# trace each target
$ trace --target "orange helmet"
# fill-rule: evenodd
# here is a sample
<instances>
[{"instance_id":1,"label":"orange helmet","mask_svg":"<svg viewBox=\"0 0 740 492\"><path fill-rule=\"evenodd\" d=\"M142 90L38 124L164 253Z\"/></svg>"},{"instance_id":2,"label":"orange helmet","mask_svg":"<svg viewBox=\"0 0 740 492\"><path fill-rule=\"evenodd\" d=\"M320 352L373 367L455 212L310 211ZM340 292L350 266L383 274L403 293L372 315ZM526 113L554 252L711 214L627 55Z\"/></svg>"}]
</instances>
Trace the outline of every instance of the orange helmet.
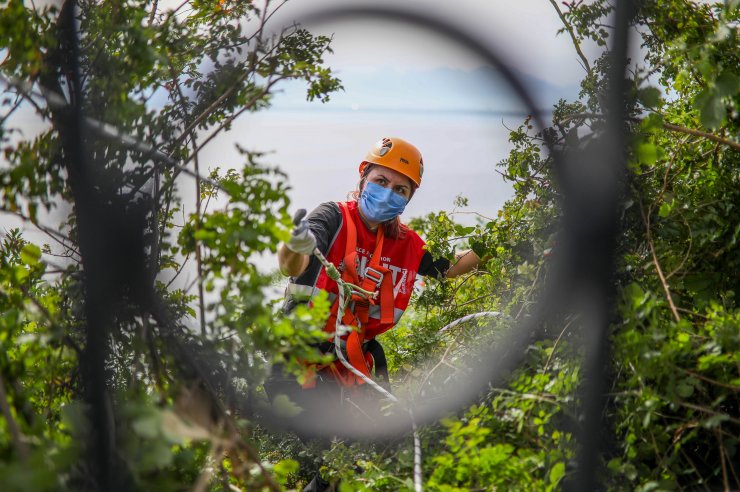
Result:
<instances>
[{"instance_id":1,"label":"orange helmet","mask_svg":"<svg viewBox=\"0 0 740 492\"><path fill-rule=\"evenodd\" d=\"M361 177L368 164L374 164L386 167L396 171L406 176L410 179L418 186L420 186L423 172L423 160L420 151L414 146L408 142L398 137L388 137L382 139L376 143L366 156L359 166L359 170Z\"/></svg>"}]
</instances>

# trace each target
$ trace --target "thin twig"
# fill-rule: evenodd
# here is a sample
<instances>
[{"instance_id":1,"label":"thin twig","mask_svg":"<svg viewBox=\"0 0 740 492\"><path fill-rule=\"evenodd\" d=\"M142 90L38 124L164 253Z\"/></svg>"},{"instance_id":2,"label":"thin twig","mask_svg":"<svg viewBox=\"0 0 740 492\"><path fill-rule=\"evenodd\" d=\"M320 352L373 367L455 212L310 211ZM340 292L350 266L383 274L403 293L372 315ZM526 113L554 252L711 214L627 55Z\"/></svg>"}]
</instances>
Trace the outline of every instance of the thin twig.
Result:
<instances>
[{"instance_id":1,"label":"thin twig","mask_svg":"<svg viewBox=\"0 0 740 492\"><path fill-rule=\"evenodd\" d=\"M693 470L699 478L699 482L703 485L705 491L710 492L709 488L706 484L705 478L701 474L697 466L690 457L685 451L683 447L679 447L680 451L686 461L690 464Z\"/></svg>"},{"instance_id":2,"label":"thin twig","mask_svg":"<svg viewBox=\"0 0 740 492\"><path fill-rule=\"evenodd\" d=\"M491 388L491 391L495 391L499 393L506 394L519 397L524 399L528 399L548 403L560 407L561 403L556 400L554 395L551 397L544 396L531 393L524 393L502 388Z\"/></svg>"},{"instance_id":3,"label":"thin twig","mask_svg":"<svg viewBox=\"0 0 740 492\"><path fill-rule=\"evenodd\" d=\"M213 468L207 464L203 467L193 487L192 492L205 492L210 482L210 480L213 474ZM213 450L212 453L209 457L213 464L221 462L225 456L226 446L216 445Z\"/></svg>"},{"instance_id":4,"label":"thin twig","mask_svg":"<svg viewBox=\"0 0 740 492\"><path fill-rule=\"evenodd\" d=\"M175 150L197 127L201 123L225 100L241 87L241 83L248 79L250 75L253 75L253 71L247 70L243 75L236 80L215 100L192 120L183 131L182 134L173 141L170 146L171 151L169 155L172 156ZM238 112L239 115L246 109L248 109L269 91L274 82L268 82L263 91L244 105L243 109ZM276 43L275 47L263 55L262 59L266 58L280 43ZM285 77L281 76L275 79L275 83ZM288 30L286 28L281 36ZM214 133L218 133L219 129Z\"/></svg>"},{"instance_id":5,"label":"thin twig","mask_svg":"<svg viewBox=\"0 0 740 492\"><path fill-rule=\"evenodd\" d=\"M715 434L717 438L719 446L720 459L722 474L724 488L724 492L729 492L730 490L728 477L726 465L725 460L725 451L722 439L721 432L715 429Z\"/></svg>"},{"instance_id":6,"label":"thin twig","mask_svg":"<svg viewBox=\"0 0 740 492\"><path fill-rule=\"evenodd\" d=\"M450 343L442 356L439 361L431 370L427 372L426 376L419 386L420 390L422 389L430 378L433 372L434 372L445 362L448 355L453 346L455 346L459 338L462 336L463 332L461 331L456 336L452 343Z\"/></svg>"},{"instance_id":7,"label":"thin twig","mask_svg":"<svg viewBox=\"0 0 740 492\"><path fill-rule=\"evenodd\" d=\"M678 400L674 402L688 408L710 415L715 416L725 416L729 422L740 425L740 419L735 418L725 413L719 412L709 408L691 403L683 400Z\"/></svg>"},{"instance_id":8,"label":"thin twig","mask_svg":"<svg viewBox=\"0 0 740 492\"><path fill-rule=\"evenodd\" d=\"M475 215L481 218L485 219L489 221L495 221L495 219L488 217L477 212L471 211L454 211L449 213L449 215L455 215L459 214L468 215Z\"/></svg>"},{"instance_id":9,"label":"thin twig","mask_svg":"<svg viewBox=\"0 0 740 492\"><path fill-rule=\"evenodd\" d=\"M702 137L715 142L727 145L737 150L740 150L740 143L718 136L714 134L680 126L669 123L663 123L663 127L666 129L677 132Z\"/></svg>"},{"instance_id":10,"label":"thin twig","mask_svg":"<svg viewBox=\"0 0 740 492\"><path fill-rule=\"evenodd\" d=\"M543 368L543 372L546 372L555 353L557 347L561 339L567 330L573 323L577 318L575 315L571 320L566 323L553 345L552 350Z\"/></svg>"},{"instance_id":11,"label":"thin twig","mask_svg":"<svg viewBox=\"0 0 740 492\"><path fill-rule=\"evenodd\" d=\"M681 318L674 303L674 302L661 267L657 257L655 246L652 239L652 235L650 229L650 219L646 216L641 199L639 205L644 224L645 224L648 245L652 256L653 262L660 280L670 308L676 322L680 322Z\"/></svg>"},{"instance_id":12,"label":"thin twig","mask_svg":"<svg viewBox=\"0 0 740 492\"><path fill-rule=\"evenodd\" d=\"M205 139L201 145L197 147L193 154L192 154L186 158L185 163L188 163L193 157L193 156L199 152L214 138L225 128L229 126L234 120L246 111L251 110L253 105L269 92L276 83L286 78L283 75L268 82L263 89L258 94L245 104L243 108L224 120L215 131L214 131Z\"/></svg>"},{"instance_id":13,"label":"thin twig","mask_svg":"<svg viewBox=\"0 0 740 492\"><path fill-rule=\"evenodd\" d=\"M251 109L251 106L267 93L278 80L283 80L281 77L268 84L262 91L245 104L243 108L228 118L213 132L206 138L204 142L193 151L194 152L185 158L182 165L176 164L177 165L168 164L176 168L172 177L166 185L164 185L160 191L160 196L169 190L173 185L176 177L182 172L193 177L196 177L194 173L185 167L194 157L197 154L216 136L226 127L232 123L235 118L239 116L245 111ZM199 176L200 180L230 195L228 191L215 181L203 176Z\"/></svg>"},{"instance_id":14,"label":"thin twig","mask_svg":"<svg viewBox=\"0 0 740 492\"><path fill-rule=\"evenodd\" d=\"M585 55L581 49L580 44L575 34L571 25L566 20L564 15L558 5L554 0L550 0L558 15L569 34L571 38L577 53L581 59L587 72L591 71L590 65Z\"/></svg>"},{"instance_id":15,"label":"thin twig","mask_svg":"<svg viewBox=\"0 0 740 492\"><path fill-rule=\"evenodd\" d=\"M198 283L198 292L200 315L200 320L201 336L206 337L206 319L203 277L202 252L200 241L196 240L195 245L195 254ZM195 181L196 191L196 227L200 230L201 224L201 182L197 177ZM195 174L199 176L199 158L197 152L197 142L194 134L191 140L194 150L194 166Z\"/></svg>"},{"instance_id":16,"label":"thin twig","mask_svg":"<svg viewBox=\"0 0 740 492\"><path fill-rule=\"evenodd\" d=\"M492 297L496 294L489 293L464 302L460 304L458 304L454 305L455 309L459 309L465 306L482 300L491 297Z\"/></svg>"},{"instance_id":17,"label":"thin twig","mask_svg":"<svg viewBox=\"0 0 740 492\"><path fill-rule=\"evenodd\" d=\"M702 375L693 371L674 365L673 364L674 369L679 370L691 376L717 386L726 388L731 390L740 392L740 386L724 383Z\"/></svg>"},{"instance_id":18,"label":"thin twig","mask_svg":"<svg viewBox=\"0 0 740 492\"><path fill-rule=\"evenodd\" d=\"M693 236L691 227L689 222L684 219L684 224L687 228L689 233L687 237L688 237L689 244L686 252L681 262L670 272L666 276L666 280L670 279L673 275L680 271L687 262L691 252L693 244Z\"/></svg>"},{"instance_id":19,"label":"thin twig","mask_svg":"<svg viewBox=\"0 0 740 492\"><path fill-rule=\"evenodd\" d=\"M25 97L21 95L18 95L15 103L11 109L1 118L0 119L0 127L3 127L5 123L8 119L20 106L25 99Z\"/></svg>"},{"instance_id":20,"label":"thin twig","mask_svg":"<svg viewBox=\"0 0 740 492\"><path fill-rule=\"evenodd\" d=\"M180 265L176 271L174 276L169 280L166 286L168 290L170 286L183 271L185 266L187 263L190 257L189 253Z\"/></svg>"}]
</instances>

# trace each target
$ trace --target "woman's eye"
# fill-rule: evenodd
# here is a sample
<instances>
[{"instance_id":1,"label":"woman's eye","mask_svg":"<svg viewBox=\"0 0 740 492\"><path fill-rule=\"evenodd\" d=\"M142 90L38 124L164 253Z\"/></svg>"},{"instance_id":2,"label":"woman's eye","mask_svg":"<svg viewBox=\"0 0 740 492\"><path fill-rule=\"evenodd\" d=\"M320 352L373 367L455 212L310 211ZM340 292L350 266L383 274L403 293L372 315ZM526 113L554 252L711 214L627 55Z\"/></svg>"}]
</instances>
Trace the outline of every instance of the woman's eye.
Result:
<instances>
[{"instance_id":1,"label":"woman's eye","mask_svg":"<svg viewBox=\"0 0 740 492\"><path fill-rule=\"evenodd\" d=\"M405 196L405 191L407 190L403 187L396 187L395 192L400 195Z\"/></svg>"}]
</instances>

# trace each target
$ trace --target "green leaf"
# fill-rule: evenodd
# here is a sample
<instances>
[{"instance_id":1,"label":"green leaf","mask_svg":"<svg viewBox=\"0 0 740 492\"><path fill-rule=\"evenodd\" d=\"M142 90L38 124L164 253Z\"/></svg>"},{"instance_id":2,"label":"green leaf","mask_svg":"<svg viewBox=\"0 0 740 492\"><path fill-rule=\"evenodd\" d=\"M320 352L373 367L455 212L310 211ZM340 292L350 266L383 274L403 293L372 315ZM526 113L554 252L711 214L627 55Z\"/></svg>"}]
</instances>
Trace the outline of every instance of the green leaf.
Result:
<instances>
[{"instance_id":1,"label":"green leaf","mask_svg":"<svg viewBox=\"0 0 740 492\"><path fill-rule=\"evenodd\" d=\"M25 245L22 249L20 253L21 261L25 264L30 266L34 266L38 263L41 256L41 251L39 247L31 243Z\"/></svg>"},{"instance_id":2,"label":"green leaf","mask_svg":"<svg viewBox=\"0 0 740 492\"><path fill-rule=\"evenodd\" d=\"M698 95L694 102L694 107L700 111L700 121L703 126L709 129L714 129L720 126L726 115L726 110L719 91L712 89L707 89Z\"/></svg>"},{"instance_id":3,"label":"green leaf","mask_svg":"<svg viewBox=\"0 0 740 492\"><path fill-rule=\"evenodd\" d=\"M142 453L140 465L144 470L152 470L164 467L170 465L172 462L174 457L171 449L169 445L160 441L154 441L153 445L146 447Z\"/></svg>"},{"instance_id":4,"label":"green leaf","mask_svg":"<svg viewBox=\"0 0 740 492\"><path fill-rule=\"evenodd\" d=\"M648 131L661 128L663 124L663 116L658 113L651 113L641 121L641 128L646 131Z\"/></svg>"},{"instance_id":5,"label":"green leaf","mask_svg":"<svg viewBox=\"0 0 740 492\"><path fill-rule=\"evenodd\" d=\"M637 95L639 102L643 104L645 107L652 108L657 107L661 101L661 94L660 90L654 87L646 87L639 90Z\"/></svg>"},{"instance_id":6,"label":"green leaf","mask_svg":"<svg viewBox=\"0 0 740 492\"><path fill-rule=\"evenodd\" d=\"M692 274L686 276L683 281L685 288L691 291L696 292L702 292L710 288L713 284L715 280L713 276L705 274Z\"/></svg>"},{"instance_id":7,"label":"green leaf","mask_svg":"<svg viewBox=\"0 0 740 492\"><path fill-rule=\"evenodd\" d=\"M562 479L565 474L565 464L562 462L557 462L551 469L548 476L549 482L554 485L558 483Z\"/></svg>"},{"instance_id":8,"label":"green leaf","mask_svg":"<svg viewBox=\"0 0 740 492\"><path fill-rule=\"evenodd\" d=\"M677 394L683 398L686 398L692 395L694 391L694 389L693 385L681 382L676 388Z\"/></svg>"},{"instance_id":9,"label":"green leaf","mask_svg":"<svg viewBox=\"0 0 740 492\"><path fill-rule=\"evenodd\" d=\"M702 422L702 426L709 429L717 427L731 418L725 414L716 414L706 420Z\"/></svg>"},{"instance_id":10,"label":"green leaf","mask_svg":"<svg viewBox=\"0 0 740 492\"><path fill-rule=\"evenodd\" d=\"M278 482L284 485L288 482L288 475L299 472L299 463L292 459L284 459L275 464L273 468L273 472L276 477Z\"/></svg>"},{"instance_id":11,"label":"green leaf","mask_svg":"<svg viewBox=\"0 0 740 492\"><path fill-rule=\"evenodd\" d=\"M720 97L732 97L737 95L738 91L740 91L740 77L725 69L720 75L715 82L717 92Z\"/></svg>"},{"instance_id":12,"label":"green leaf","mask_svg":"<svg viewBox=\"0 0 740 492\"><path fill-rule=\"evenodd\" d=\"M651 143L642 143L637 145L636 152L639 160L645 164L650 165L654 165L658 158L658 147Z\"/></svg>"},{"instance_id":13,"label":"green leaf","mask_svg":"<svg viewBox=\"0 0 740 492\"><path fill-rule=\"evenodd\" d=\"M15 265L13 268L13 276L16 281L20 283L24 282L29 276L29 270L25 267L21 265Z\"/></svg>"}]
</instances>

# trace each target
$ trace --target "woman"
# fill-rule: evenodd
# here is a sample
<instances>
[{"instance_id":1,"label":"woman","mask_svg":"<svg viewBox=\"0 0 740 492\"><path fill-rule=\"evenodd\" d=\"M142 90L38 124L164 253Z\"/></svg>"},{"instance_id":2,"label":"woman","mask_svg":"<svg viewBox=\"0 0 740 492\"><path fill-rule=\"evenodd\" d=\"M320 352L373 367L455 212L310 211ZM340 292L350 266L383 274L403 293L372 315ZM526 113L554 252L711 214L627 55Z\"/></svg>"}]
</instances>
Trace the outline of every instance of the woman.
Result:
<instances>
[{"instance_id":1,"label":"woman","mask_svg":"<svg viewBox=\"0 0 740 492\"><path fill-rule=\"evenodd\" d=\"M417 275L452 278L470 271L481 261L473 251L457 253L454 265L447 259L435 259L424 248L424 240L400 221L400 215L421 184L424 167L420 150L403 139L392 137L378 141L359 166L360 182L350 201L339 203L323 203L302 220L289 241L281 246L277 256L281 272L291 277L287 290L285 308L288 312L299 302L305 302L321 290L328 291L332 309L324 329L331 334L319 348L324 353L334 352L333 337L339 301L337 283L331 279L313 253L315 247L341 271L343 279L378 294L373 302L355 296L343 319L343 324L356 327L354 331L343 337L343 349L350 364L369 377L374 369L376 379L388 381L384 353L374 337L393 327L399 320L408 304ZM340 394L337 388L355 388L365 383L339 363L315 368L308 382L299 387L294 377L274 374L265 387L271 398L282 392L303 408L302 422L313 420L320 428L320 419L331 420L326 411L326 400ZM304 438L312 434L304 427L297 432ZM320 478L318 474L307 490L313 490Z\"/></svg>"},{"instance_id":2,"label":"woman","mask_svg":"<svg viewBox=\"0 0 740 492\"><path fill-rule=\"evenodd\" d=\"M350 201L341 203L327 202L319 206L302 221L289 241L280 247L278 259L281 272L291 277L287 290L285 309L289 311L299 302L307 301L320 290L327 291L334 307L324 330L333 334L336 318L337 284L329 278L324 268L312 252L317 247L325 257L342 271L344 279L379 293L377 300L369 303L356 298L343 323L360 328L346 338L348 352L358 343L367 348L375 347L376 343L369 344L376 336L393 327L399 320L408 304L417 275L452 278L470 271L479 264L480 258L470 250L458 253L454 265L447 259L434 259L424 248L424 240L400 221L400 215L420 185L424 168L421 153L416 147L401 138L392 137L379 140L359 165L360 182ZM366 364L354 353L353 365L367 375L376 358L365 354ZM344 386L363 383L336 366L335 376ZM356 268L345 268L351 262Z\"/></svg>"}]
</instances>

